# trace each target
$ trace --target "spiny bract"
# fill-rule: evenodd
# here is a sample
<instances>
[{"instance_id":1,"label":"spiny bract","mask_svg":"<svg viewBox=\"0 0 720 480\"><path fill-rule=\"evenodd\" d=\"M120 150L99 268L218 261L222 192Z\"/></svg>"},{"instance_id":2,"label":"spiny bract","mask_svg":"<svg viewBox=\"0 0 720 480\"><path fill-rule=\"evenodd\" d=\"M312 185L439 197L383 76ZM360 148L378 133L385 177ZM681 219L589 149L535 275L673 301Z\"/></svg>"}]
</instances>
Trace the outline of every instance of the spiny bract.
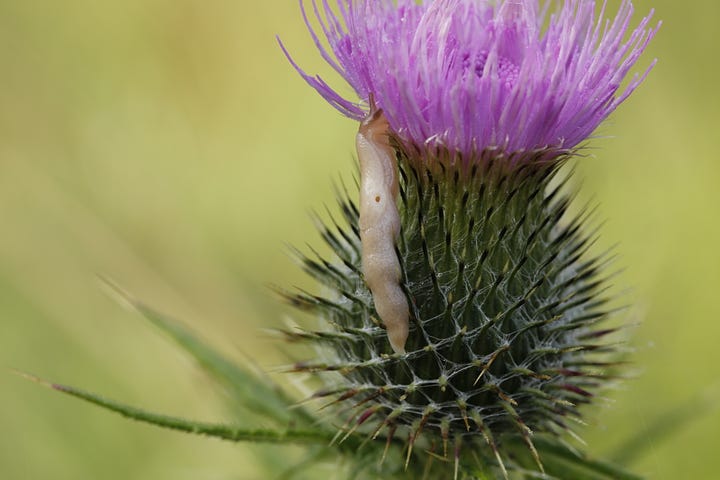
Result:
<instances>
[{"instance_id":1,"label":"spiny bract","mask_svg":"<svg viewBox=\"0 0 720 480\"><path fill-rule=\"evenodd\" d=\"M504 473L509 455L503 451L503 437L521 438L540 465L532 440L534 433L558 433L568 429L567 421L579 417L577 406L589 402L605 375L601 370L612 365L607 353L615 349L599 340L614 330L597 327L609 314L602 271L606 258L587 255L593 237L583 232L584 213L568 219L569 199L557 174L564 161L541 150L523 154L533 161L517 162L489 149L471 163L441 150L431 154L432 159L417 161L418 154L395 139L401 187L399 208L403 226L397 248L403 269L403 286L411 306L411 327L405 355L393 354L362 276L357 209L347 193L340 201L347 227L322 227L321 234L340 261L303 258L304 269L332 293L321 297L305 293L287 296L293 304L327 321L330 330L286 332L290 338L321 344L325 359L298 363L293 370L309 372L339 372L340 376L326 376L327 387L314 395L327 398L338 407L342 434L362 430L371 437L406 438L408 460L416 441L446 457L448 444L480 447Z\"/></svg>"}]
</instances>

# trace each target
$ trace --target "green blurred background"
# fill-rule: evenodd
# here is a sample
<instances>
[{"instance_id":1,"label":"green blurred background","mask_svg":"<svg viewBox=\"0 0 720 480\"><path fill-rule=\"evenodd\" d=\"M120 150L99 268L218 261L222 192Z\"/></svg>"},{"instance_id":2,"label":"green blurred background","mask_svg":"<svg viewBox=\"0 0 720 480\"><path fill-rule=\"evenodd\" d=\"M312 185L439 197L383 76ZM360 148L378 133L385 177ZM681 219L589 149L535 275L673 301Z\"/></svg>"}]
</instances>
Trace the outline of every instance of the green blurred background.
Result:
<instances>
[{"instance_id":1,"label":"green blurred background","mask_svg":"<svg viewBox=\"0 0 720 480\"><path fill-rule=\"evenodd\" d=\"M240 363L251 357L268 369L283 361L282 352L260 328L282 325L289 312L275 301L266 284L311 286L287 256L285 244L319 243L307 212L333 202L331 179L351 178L355 124L328 107L288 66L273 37L278 32L300 63L310 71L328 72L311 45L294 0L250 1L212 0L0 0L0 326L0 364L93 390L149 409L206 420L229 419L222 396L187 357L136 315L122 309L103 292L95 274L106 274L152 305L179 318ZM713 406L720 400L720 252L719 71L718 62L720 3L711 1L636 0L638 13L655 7L664 25L640 65L642 69L656 56L661 60L643 87L599 130L591 156L578 164L583 198L599 202L605 247L619 241L620 266L627 267L616 283L633 287L631 321L643 321L634 331L635 379L608 394L608 404L590 413L586 436L591 451L602 456L675 407L704 411L666 438L649 436L650 448L631 467L653 479L716 478L720 467L720 411ZM0 479L266 479L256 465L289 452L281 447L257 448L186 436L133 423L0 371Z\"/></svg>"}]
</instances>

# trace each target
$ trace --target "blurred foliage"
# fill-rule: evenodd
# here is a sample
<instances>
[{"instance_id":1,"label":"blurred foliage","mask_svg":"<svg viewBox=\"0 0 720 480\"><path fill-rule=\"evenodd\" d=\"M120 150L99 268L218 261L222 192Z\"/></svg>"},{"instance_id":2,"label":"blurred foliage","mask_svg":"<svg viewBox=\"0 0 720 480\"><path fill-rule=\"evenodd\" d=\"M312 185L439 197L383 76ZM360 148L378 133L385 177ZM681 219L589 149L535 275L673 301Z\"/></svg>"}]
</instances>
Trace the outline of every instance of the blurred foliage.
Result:
<instances>
[{"instance_id":1,"label":"blurred foliage","mask_svg":"<svg viewBox=\"0 0 720 480\"><path fill-rule=\"evenodd\" d=\"M342 118L300 81L278 49L273 35L280 34L301 65L312 71L330 72L313 49L294 0L255 2L180 0L0 0L0 214L5 228L0 243L0 364L93 390L155 411L212 421L232 419L223 395L191 360L137 316L122 309L101 290L96 274L108 275L152 305L181 319L238 362L253 360L268 369L286 360L281 347L260 329L282 325L287 312L265 288L266 283L312 287L284 253L286 244L319 243L306 212L334 202L329 180L352 175L353 122ZM702 401L714 406L720 398L720 304L715 297L720 284L720 166L714 144L720 129L717 56L719 3L700 0L688 7L670 0L636 0L636 11L642 14L652 6L665 23L643 61L661 60L645 84L601 129L578 168L584 199L595 198L608 221L602 231L605 247L619 240L620 265L627 267L616 283L634 286L632 320L641 322L633 334L635 379L608 393L608 407L590 412L585 437L593 454L608 454L664 413ZM8 374L0 376L1 405L0 476L7 479L267 479L257 465L296 454L296 449L228 444L164 431L127 421L74 400L54 395ZM720 410L704 408L702 416L647 445L631 467L654 479L709 478L720 469L717 448Z\"/></svg>"}]
</instances>

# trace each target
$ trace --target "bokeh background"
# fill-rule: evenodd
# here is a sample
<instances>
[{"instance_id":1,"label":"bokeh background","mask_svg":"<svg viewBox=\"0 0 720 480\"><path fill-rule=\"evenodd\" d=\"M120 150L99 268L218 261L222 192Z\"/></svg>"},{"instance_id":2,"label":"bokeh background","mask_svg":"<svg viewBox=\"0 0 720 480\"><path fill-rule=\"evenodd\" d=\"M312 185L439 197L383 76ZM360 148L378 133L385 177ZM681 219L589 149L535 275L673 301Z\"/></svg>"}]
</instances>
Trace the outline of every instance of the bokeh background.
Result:
<instances>
[{"instance_id":1,"label":"bokeh background","mask_svg":"<svg viewBox=\"0 0 720 480\"><path fill-rule=\"evenodd\" d=\"M122 309L102 290L96 274L106 274L147 302L178 317L229 356L273 368L284 360L282 349L261 328L282 325L289 313L266 288L267 283L312 287L286 255L286 245L320 244L307 213L333 203L331 180L352 175L354 123L337 114L300 80L284 59L273 37L278 33L308 71L330 72L313 49L294 0L0 0L0 364L82 387L153 410L205 420L228 420L222 395L184 354L135 314ZM677 426L668 436L660 430L646 438L649 447L630 467L655 479L715 478L720 468L720 409L720 300L720 163L717 156L720 126L718 1L636 0L638 13L655 7L664 25L638 68L657 57L661 60L643 87L599 131L590 156L579 163L577 181L582 183L581 199L595 199L604 218L602 244L616 246L624 270L615 283L631 286L633 334L635 379L608 394L606 405L591 413L585 435L591 452L605 456L648 425ZM257 465L294 453L281 447L249 447L182 435L137 424L44 389L5 371L0 373L0 477L4 479L269 479Z\"/></svg>"}]
</instances>

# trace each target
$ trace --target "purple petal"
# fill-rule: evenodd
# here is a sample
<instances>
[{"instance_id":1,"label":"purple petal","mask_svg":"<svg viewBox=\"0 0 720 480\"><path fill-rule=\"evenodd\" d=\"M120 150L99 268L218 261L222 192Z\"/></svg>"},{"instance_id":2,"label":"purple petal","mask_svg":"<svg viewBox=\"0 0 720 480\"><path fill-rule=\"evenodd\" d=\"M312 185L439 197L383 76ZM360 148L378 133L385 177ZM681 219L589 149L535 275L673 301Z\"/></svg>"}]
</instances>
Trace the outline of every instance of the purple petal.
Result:
<instances>
[{"instance_id":1,"label":"purple petal","mask_svg":"<svg viewBox=\"0 0 720 480\"><path fill-rule=\"evenodd\" d=\"M653 11L631 32L629 26L633 11L632 2L624 0L612 22L604 20L605 1L599 17L595 16L595 0L566 0L546 19L547 2L541 11L536 0L436 0L418 5L412 0L336 0L339 13L332 11L328 0L312 0L313 10L330 48L326 50L310 23L301 0L303 15L316 45L323 57L354 89L360 102L366 102L371 95L383 110L394 131L415 145L438 145L467 154L489 148L501 148L510 153L541 148L571 149L581 142L642 83L655 62L640 76L636 75L622 92L620 86L660 26L649 27ZM281 44L283 50L302 77L332 105L349 118L361 120L368 112L360 103L342 97L318 76L311 76L298 67Z\"/></svg>"}]
</instances>

